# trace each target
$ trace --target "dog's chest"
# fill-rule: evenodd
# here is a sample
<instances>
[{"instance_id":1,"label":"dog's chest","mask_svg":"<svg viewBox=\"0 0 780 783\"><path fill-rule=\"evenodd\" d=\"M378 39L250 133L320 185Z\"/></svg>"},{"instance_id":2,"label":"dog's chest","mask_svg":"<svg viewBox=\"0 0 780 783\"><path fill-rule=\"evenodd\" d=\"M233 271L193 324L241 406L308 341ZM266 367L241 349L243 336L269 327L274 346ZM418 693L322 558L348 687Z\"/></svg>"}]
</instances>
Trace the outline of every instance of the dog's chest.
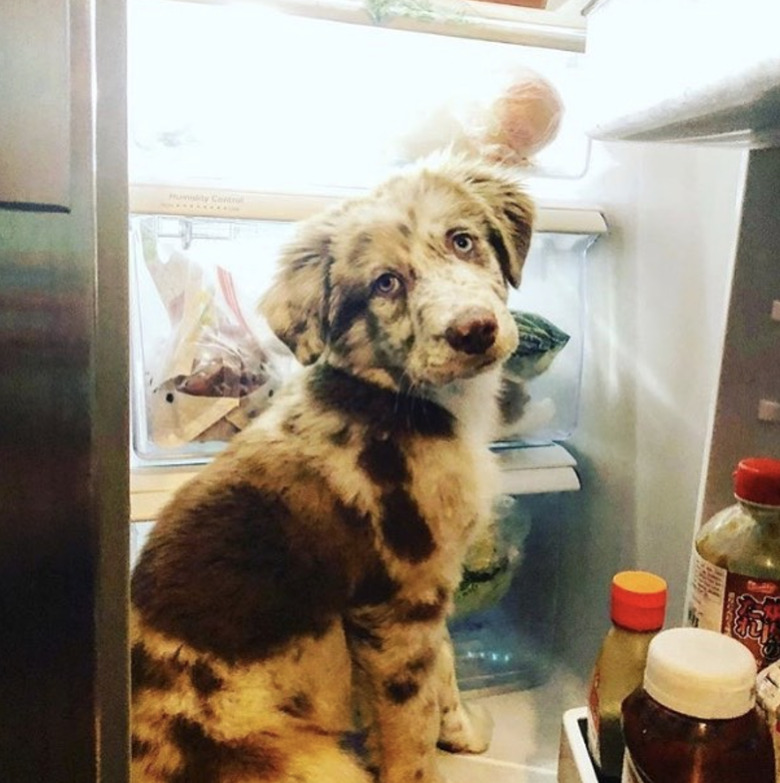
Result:
<instances>
[{"instance_id":1,"label":"dog's chest","mask_svg":"<svg viewBox=\"0 0 780 783\"><path fill-rule=\"evenodd\" d=\"M479 451L460 440L434 444L419 441L411 443L406 452L410 475L410 490L437 538L444 540L461 536L466 533L483 517L490 513L493 479L493 463L487 449Z\"/></svg>"},{"instance_id":2,"label":"dog's chest","mask_svg":"<svg viewBox=\"0 0 780 783\"><path fill-rule=\"evenodd\" d=\"M442 569L457 578L461 560L471 539L489 519L496 486L493 461L487 446L462 427L454 416L436 403L419 399L409 400L393 395L326 367L312 372L273 417L267 417L257 436L254 452L263 455L264 468L294 464L303 468L334 496L336 505L350 507L360 517L370 519L383 562L407 572L408 567L430 573Z\"/></svg>"},{"instance_id":3,"label":"dog's chest","mask_svg":"<svg viewBox=\"0 0 780 783\"><path fill-rule=\"evenodd\" d=\"M372 518L383 560L394 565L393 572L405 581L415 573L426 582L430 580L446 584L459 580L461 562L469 543L490 517L493 493L493 464L487 448L481 450L457 437L432 437L406 433L402 434L371 433L360 439L352 452L354 468L352 488L360 487L360 504Z\"/></svg>"}]
</instances>

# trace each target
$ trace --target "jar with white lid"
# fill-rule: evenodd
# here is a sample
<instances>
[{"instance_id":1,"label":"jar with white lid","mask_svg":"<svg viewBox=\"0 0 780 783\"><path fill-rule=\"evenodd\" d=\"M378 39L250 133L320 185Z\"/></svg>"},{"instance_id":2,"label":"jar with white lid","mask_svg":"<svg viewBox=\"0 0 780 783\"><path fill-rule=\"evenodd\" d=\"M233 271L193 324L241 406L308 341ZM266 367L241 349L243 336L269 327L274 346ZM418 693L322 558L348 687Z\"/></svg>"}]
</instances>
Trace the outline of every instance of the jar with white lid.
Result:
<instances>
[{"instance_id":1,"label":"jar with white lid","mask_svg":"<svg viewBox=\"0 0 780 783\"><path fill-rule=\"evenodd\" d=\"M716 632L697 628L676 628L660 632L650 644L642 686L627 697L622 706L623 729L626 746L622 779L624 783L775 783L773 746L768 728L756 709L756 663L750 652L736 640Z\"/></svg>"}]
</instances>

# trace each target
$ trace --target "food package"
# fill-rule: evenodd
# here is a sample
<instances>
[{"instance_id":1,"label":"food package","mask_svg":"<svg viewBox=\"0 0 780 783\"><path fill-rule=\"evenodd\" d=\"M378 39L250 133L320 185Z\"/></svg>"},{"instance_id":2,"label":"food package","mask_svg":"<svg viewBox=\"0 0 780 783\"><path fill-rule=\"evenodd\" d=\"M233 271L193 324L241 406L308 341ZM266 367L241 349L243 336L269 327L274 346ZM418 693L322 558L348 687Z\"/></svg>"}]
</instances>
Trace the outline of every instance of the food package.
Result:
<instances>
[{"instance_id":1,"label":"food package","mask_svg":"<svg viewBox=\"0 0 780 783\"><path fill-rule=\"evenodd\" d=\"M495 163L512 166L527 166L537 154L557 137L564 113L563 99L551 82L532 69L523 67L496 74L476 85L453 90L453 94L443 101L432 103L432 108L400 142L400 154L407 159L421 157L443 149L483 158Z\"/></svg>"},{"instance_id":2,"label":"food package","mask_svg":"<svg viewBox=\"0 0 780 783\"><path fill-rule=\"evenodd\" d=\"M518 329L519 339L517 347L504 364L502 371L503 376L516 380L530 380L539 376L549 368L553 360L569 341L570 337L549 320L535 313L513 310L512 315Z\"/></svg>"},{"instance_id":3,"label":"food package","mask_svg":"<svg viewBox=\"0 0 780 783\"><path fill-rule=\"evenodd\" d=\"M547 425L554 418L556 411L554 403L549 397L537 400L533 399L526 384L547 371L555 358L569 341L570 337L547 319L535 313L511 311L518 328L519 338L518 346L503 365L501 385L498 398L500 422L496 438L501 439L511 439L532 433Z\"/></svg>"},{"instance_id":4,"label":"food package","mask_svg":"<svg viewBox=\"0 0 780 783\"><path fill-rule=\"evenodd\" d=\"M516 500L508 495L502 495L497 499L494 520L483 533L473 542L466 555L461 582L454 596L455 617L459 618L495 606L507 592L522 562L523 545L531 526L530 514L522 512Z\"/></svg>"},{"instance_id":5,"label":"food package","mask_svg":"<svg viewBox=\"0 0 780 783\"><path fill-rule=\"evenodd\" d=\"M269 406L275 393L297 364L289 351L260 319L248 320L241 306L232 273L223 267L200 264L184 251L173 249L165 261L160 256L153 218L138 222L144 265L154 284L170 323L166 336L144 355L145 398L148 440L158 449L176 449L190 442L226 441L243 429L262 411Z\"/></svg>"}]
</instances>

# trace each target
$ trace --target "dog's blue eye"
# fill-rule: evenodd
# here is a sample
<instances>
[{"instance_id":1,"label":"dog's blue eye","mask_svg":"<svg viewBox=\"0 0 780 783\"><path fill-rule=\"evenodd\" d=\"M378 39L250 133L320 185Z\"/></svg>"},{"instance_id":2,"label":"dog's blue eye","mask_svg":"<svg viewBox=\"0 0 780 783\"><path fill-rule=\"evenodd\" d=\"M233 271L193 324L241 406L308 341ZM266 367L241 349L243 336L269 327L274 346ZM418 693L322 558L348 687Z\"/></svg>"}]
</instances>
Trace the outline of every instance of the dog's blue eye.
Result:
<instances>
[{"instance_id":1,"label":"dog's blue eye","mask_svg":"<svg viewBox=\"0 0 780 783\"><path fill-rule=\"evenodd\" d=\"M470 254L474 248L474 241L471 235L465 232L457 232L452 234L450 239L452 247L456 254L462 256Z\"/></svg>"},{"instance_id":2,"label":"dog's blue eye","mask_svg":"<svg viewBox=\"0 0 780 783\"><path fill-rule=\"evenodd\" d=\"M388 272L381 275L376 279L373 285L374 292L380 295L387 296L391 296L399 293L402 287L402 281L397 275Z\"/></svg>"}]
</instances>

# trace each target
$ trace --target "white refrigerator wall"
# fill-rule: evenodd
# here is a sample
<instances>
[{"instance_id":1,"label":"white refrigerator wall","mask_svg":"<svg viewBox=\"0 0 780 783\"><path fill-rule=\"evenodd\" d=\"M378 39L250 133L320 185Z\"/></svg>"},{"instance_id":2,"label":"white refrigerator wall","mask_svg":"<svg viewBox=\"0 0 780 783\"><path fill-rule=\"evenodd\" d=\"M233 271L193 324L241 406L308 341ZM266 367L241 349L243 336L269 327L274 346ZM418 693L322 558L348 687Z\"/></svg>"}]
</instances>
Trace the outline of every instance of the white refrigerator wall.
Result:
<instances>
[{"instance_id":1,"label":"white refrigerator wall","mask_svg":"<svg viewBox=\"0 0 780 783\"><path fill-rule=\"evenodd\" d=\"M577 458L583 490L565 501L561 543L557 640L564 664L586 677L608 623L608 593L611 576L622 568L642 568L662 574L671 585L667 625L682 624L684 597L701 474L719 368L727 303L740 215L739 207L746 153L738 149L637 143L595 143L590 173L579 185L583 197L601 206L610 230L591 250L588 262L589 301L580 425L568 445Z\"/></svg>"}]
</instances>

